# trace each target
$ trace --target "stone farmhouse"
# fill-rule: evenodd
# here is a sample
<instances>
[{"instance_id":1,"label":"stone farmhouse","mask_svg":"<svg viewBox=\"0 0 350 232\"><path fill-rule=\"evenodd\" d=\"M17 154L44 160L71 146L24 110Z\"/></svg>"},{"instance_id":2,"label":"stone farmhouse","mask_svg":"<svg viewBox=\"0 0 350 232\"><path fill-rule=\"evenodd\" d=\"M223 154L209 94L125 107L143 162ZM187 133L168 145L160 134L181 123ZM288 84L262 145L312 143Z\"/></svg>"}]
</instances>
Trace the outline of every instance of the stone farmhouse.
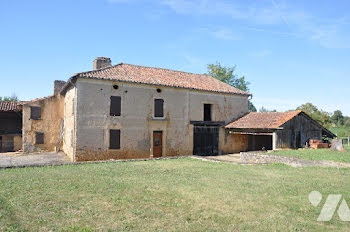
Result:
<instances>
[{"instance_id":1,"label":"stone farmhouse","mask_svg":"<svg viewBox=\"0 0 350 232\"><path fill-rule=\"evenodd\" d=\"M302 112L273 113L269 114L248 112L248 100L253 95L235 88L208 75L196 74L158 68L152 68L122 63L112 66L110 58L100 57L94 60L92 71L74 74L67 82L54 81L54 95L27 102L21 103L23 119L22 137L24 153L44 150L51 151L61 150L73 161L143 158L195 155L218 155L253 150L303 147L309 138L320 139L324 136L335 137L332 133Z\"/></svg>"}]
</instances>

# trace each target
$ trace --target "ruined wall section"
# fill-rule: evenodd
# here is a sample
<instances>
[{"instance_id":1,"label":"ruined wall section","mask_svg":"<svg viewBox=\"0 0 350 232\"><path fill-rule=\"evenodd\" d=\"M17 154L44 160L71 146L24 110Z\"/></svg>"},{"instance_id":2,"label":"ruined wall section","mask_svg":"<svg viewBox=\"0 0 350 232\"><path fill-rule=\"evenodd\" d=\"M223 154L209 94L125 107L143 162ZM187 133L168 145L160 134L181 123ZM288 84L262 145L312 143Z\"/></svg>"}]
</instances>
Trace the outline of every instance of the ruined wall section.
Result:
<instances>
[{"instance_id":1,"label":"ruined wall section","mask_svg":"<svg viewBox=\"0 0 350 232\"><path fill-rule=\"evenodd\" d=\"M49 97L42 100L31 102L23 105L23 148L24 152L49 151L55 151L59 140L60 128L60 124L63 117L63 112L64 98L60 95L54 95L56 96ZM31 119L31 106L41 107L41 118L38 120ZM37 144L36 139L36 133L44 133L44 144Z\"/></svg>"},{"instance_id":2,"label":"ruined wall section","mask_svg":"<svg viewBox=\"0 0 350 232\"><path fill-rule=\"evenodd\" d=\"M90 160L144 158L152 157L153 131L163 130L163 156L193 155L193 126L189 121L203 121L203 103L213 104L212 115L212 121L223 121L227 123L248 112L248 97L242 96L207 92L168 87L97 80L85 79L78 79L76 83L78 104L77 103L76 140L77 147L75 157L76 161ZM120 150L109 150L109 129L120 129ZM110 116L110 96L121 96L121 116ZM156 98L164 99L164 118L154 118L154 102ZM224 140L220 138L220 146L224 146ZM221 129L221 136L225 136L225 130ZM117 85L116 90L112 85ZM158 87L162 92L157 92Z\"/></svg>"}]
</instances>

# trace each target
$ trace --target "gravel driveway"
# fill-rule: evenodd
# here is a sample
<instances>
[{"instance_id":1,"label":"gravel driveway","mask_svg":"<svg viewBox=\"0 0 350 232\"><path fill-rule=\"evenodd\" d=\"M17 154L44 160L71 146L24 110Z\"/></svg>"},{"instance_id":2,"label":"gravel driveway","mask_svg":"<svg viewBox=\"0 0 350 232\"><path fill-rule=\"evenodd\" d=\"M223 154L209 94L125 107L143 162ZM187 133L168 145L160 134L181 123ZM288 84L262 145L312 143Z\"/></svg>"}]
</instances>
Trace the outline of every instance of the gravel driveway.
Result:
<instances>
[{"instance_id":1,"label":"gravel driveway","mask_svg":"<svg viewBox=\"0 0 350 232\"><path fill-rule=\"evenodd\" d=\"M71 163L71 162L65 154L60 152L59 153L51 152L43 152L41 153L24 154L22 153L0 153L0 168L23 167L38 166L51 165L66 164Z\"/></svg>"}]
</instances>

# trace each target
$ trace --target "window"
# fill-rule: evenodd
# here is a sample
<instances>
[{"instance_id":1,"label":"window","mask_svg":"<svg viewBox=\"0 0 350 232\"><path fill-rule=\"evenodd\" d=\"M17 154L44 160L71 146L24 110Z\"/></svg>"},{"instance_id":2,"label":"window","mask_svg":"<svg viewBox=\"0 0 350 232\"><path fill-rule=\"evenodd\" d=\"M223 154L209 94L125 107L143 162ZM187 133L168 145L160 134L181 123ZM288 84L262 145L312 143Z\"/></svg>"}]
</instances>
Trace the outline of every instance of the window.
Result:
<instances>
[{"instance_id":1,"label":"window","mask_svg":"<svg viewBox=\"0 0 350 232\"><path fill-rule=\"evenodd\" d=\"M163 111L164 104L164 100L162 99L155 99L154 104L154 117L164 117L164 109Z\"/></svg>"},{"instance_id":2,"label":"window","mask_svg":"<svg viewBox=\"0 0 350 232\"><path fill-rule=\"evenodd\" d=\"M39 107L31 106L30 108L31 110L30 115L30 119L36 120L40 120L41 118L41 107Z\"/></svg>"},{"instance_id":3,"label":"window","mask_svg":"<svg viewBox=\"0 0 350 232\"><path fill-rule=\"evenodd\" d=\"M44 144L44 133L38 132L36 132L35 137L35 144Z\"/></svg>"},{"instance_id":4,"label":"window","mask_svg":"<svg viewBox=\"0 0 350 232\"><path fill-rule=\"evenodd\" d=\"M209 104L204 104L204 121L209 121L213 120L211 118L211 106L213 105Z\"/></svg>"},{"instance_id":5,"label":"window","mask_svg":"<svg viewBox=\"0 0 350 232\"><path fill-rule=\"evenodd\" d=\"M110 130L110 149L120 149L120 130Z\"/></svg>"},{"instance_id":6,"label":"window","mask_svg":"<svg viewBox=\"0 0 350 232\"><path fill-rule=\"evenodd\" d=\"M110 116L120 116L121 114L121 97L119 96L111 96L110 101Z\"/></svg>"}]
</instances>

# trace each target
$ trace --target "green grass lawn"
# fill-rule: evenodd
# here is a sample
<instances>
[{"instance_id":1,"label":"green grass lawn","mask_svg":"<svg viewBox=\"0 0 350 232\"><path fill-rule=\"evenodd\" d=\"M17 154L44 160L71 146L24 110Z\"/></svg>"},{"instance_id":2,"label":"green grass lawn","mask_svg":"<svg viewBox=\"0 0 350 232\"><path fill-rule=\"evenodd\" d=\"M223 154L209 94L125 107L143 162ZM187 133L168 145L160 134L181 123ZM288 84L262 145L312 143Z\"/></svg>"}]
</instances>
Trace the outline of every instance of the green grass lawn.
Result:
<instances>
[{"instance_id":1,"label":"green grass lawn","mask_svg":"<svg viewBox=\"0 0 350 232\"><path fill-rule=\"evenodd\" d=\"M342 222L336 214L331 222L316 222L317 218L328 194L342 194L350 204L350 170L330 168L295 168L283 165L238 165L205 161L188 158L181 159L92 164L0 170L0 231L145 231L330 231L350 231L350 222ZM318 207L313 207L308 200L308 195L313 189L323 193L323 199Z\"/></svg>"},{"instance_id":2,"label":"green grass lawn","mask_svg":"<svg viewBox=\"0 0 350 232\"><path fill-rule=\"evenodd\" d=\"M339 162L343 162L350 163L350 147L346 146L343 147L348 151L344 152L332 151L328 149L316 149L296 150L282 150L271 153L274 155L291 156L303 159L314 160L329 160Z\"/></svg>"}]
</instances>

